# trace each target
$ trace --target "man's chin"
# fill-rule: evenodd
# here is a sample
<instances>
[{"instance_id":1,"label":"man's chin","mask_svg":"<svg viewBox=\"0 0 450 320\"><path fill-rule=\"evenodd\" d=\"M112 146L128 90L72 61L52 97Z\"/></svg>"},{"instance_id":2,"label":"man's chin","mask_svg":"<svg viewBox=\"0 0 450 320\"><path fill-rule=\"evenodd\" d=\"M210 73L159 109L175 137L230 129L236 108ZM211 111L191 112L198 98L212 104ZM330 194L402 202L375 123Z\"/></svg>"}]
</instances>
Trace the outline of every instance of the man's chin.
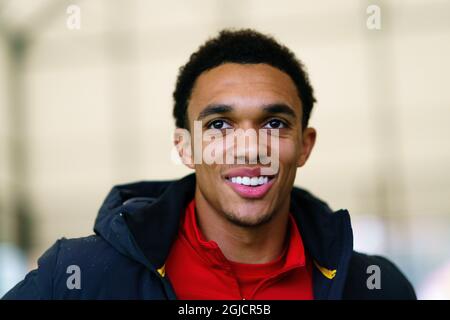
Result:
<instances>
[{"instance_id":1,"label":"man's chin","mask_svg":"<svg viewBox=\"0 0 450 320\"><path fill-rule=\"evenodd\" d=\"M255 211L248 213L243 213L238 211L238 213L225 213L226 219L232 223L237 226L249 228L253 228L258 227L267 223L272 219L273 214L269 213L265 213L255 214Z\"/></svg>"}]
</instances>

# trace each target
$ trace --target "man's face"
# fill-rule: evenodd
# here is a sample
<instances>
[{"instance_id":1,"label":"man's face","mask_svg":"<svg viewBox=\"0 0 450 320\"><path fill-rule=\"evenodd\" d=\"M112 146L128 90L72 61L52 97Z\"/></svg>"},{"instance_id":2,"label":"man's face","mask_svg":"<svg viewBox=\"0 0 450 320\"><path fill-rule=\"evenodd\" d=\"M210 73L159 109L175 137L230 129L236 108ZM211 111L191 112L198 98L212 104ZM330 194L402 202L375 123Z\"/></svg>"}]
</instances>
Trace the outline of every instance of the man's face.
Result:
<instances>
[{"instance_id":1,"label":"man's face","mask_svg":"<svg viewBox=\"0 0 450 320\"><path fill-rule=\"evenodd\" d=\"M256 226L268 221L278 212L289 210L290 193L295 179L297 167L302 166L307 160L315 141L315 131L311 128L301 131L302 105L294 83L286 73L266 64L246 64L226 63L203 73L198 77L192 92L187 111L191 135L193 132L194 120L202 120L202 130L219 129L225 134L226 129L263 130L279 129L278 146L279 158L278 173L261 177L259 169L269 165L255 164L248 164L248 157L246 164L227 163L223 164L208 164L204 163L191 165L195 170L197 182L196 195L207 202L209 208L222 215L235 224L243 226ZM256 175L258 180L258 185L247 185ZM202 142L203 149L211 142ZM273 146L269 143L269 155Z\"/></svg>"}]
</instances>

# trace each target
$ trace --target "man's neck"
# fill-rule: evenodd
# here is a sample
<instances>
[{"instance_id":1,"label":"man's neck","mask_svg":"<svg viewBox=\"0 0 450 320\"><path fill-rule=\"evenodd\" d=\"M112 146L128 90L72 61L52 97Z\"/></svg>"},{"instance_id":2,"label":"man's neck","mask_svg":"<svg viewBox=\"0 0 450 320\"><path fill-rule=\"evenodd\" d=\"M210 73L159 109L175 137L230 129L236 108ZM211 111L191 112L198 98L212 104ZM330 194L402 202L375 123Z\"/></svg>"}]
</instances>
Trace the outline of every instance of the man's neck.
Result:
<instances>
[{"instance_id":1,"label":"man's neck","mask_svg":"<svg viewBox=\"0 0 450 320\"><path fill-rule=\"evenodd\" d=\"M226 258L231 261L250 264L265 263L275 260L282 252L284 248L288 224L289 214L288 207L279 212L274 213L271 219L261 225L252 227L244 227L232 222L223 214L215 210L197 190L195 195L196 207L196 216L199 227L205 238L216 242Z\"/></svg>"}]
</instances>

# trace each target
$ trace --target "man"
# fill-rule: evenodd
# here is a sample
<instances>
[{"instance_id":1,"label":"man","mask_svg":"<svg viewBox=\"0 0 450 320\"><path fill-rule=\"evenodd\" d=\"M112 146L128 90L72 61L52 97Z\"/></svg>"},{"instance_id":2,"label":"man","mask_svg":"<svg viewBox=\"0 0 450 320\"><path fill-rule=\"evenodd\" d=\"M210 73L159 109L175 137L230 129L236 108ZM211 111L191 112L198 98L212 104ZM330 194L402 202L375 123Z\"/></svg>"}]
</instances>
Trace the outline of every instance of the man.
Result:
<instances>
[{"instance_id":1,"label":"man","mask_svg":"<svg viewBox=\"0 0 450 320\"><path fill-rule=\"evenodd\" d=\"M251 30L222 32L199 48L180 71L174 93L174 114L177 128L175 142L180 158L196 173L178 181L164 182L141 182L114 187L101 207L94 227L95 235L84 238L58 240L39 260L39 268L32 271L6 295L7 299L321 299L415 299L415 293L410 283L394 265L384 258L354 252L349 214L344 209L333 213L327 205L304 190L293 187L297 169L305 164L314 146L317 131L307 125L315 100L313 90L303 66L289 49L279 44L272 38ZM247 133L257 131L258 151L254 152L255 143ZM244 144L234 143L241 136L238 131L246 133Z\"/></svg>"}]
</instances>

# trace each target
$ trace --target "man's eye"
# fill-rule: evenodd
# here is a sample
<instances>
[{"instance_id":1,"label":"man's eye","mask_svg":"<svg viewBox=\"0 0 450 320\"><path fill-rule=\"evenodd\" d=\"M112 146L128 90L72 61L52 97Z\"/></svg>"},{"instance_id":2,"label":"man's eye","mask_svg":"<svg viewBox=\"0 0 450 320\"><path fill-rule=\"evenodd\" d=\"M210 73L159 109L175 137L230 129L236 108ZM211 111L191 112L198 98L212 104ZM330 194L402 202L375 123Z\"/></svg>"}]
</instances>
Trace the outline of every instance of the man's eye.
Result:
<instances>
[{"instance_id":1,"label":"man's eye","mask_svg":"<svg viewBox=\"0 0 450 320\"><path fill-rule=\"evenodd\" d=\"M216 129L221 130L231 128L231 125L230 125L226 122L223 120L214 120L208 124L208 129Z\"/></svg>"},{"instance_id":2,"label":"man's eye","mask_svg":"<svg viewBox=\"0 0 450 320\"><path fill-rule=\"evenodd\" d=\"M282 121L277 119L273 119L269 121L268 121L264 127L264 128L269 129L278 129L285 128L287 127L285 123L285 122Z\"/></svg>"}]
</instances>

